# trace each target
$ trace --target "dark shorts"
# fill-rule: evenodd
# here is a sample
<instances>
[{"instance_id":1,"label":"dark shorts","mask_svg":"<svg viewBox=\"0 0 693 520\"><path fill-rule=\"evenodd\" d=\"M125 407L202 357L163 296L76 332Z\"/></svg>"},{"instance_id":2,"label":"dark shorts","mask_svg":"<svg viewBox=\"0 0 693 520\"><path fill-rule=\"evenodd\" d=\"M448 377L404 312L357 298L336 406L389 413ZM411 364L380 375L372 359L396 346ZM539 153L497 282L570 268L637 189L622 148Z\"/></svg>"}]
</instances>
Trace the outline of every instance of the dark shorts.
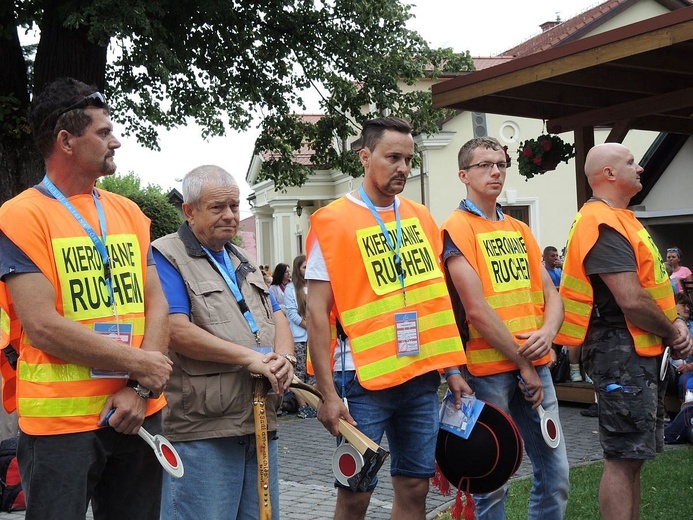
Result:
<instances>
[{"instance_id":1,"label":"dark shorts","mask_svg":"<svg viewBox=\"0 0 693 520\"><path fill-rule=\"evenodd\" d=\"M643 357L636 354L628 329L591 327L585 339L582 353L585 370L594 383L598 399L600 440L606 459L653 459L656 453L663 451L663 422L664 412L663 399L666 386L658 381L660 357Z\"/></svg>"},{"instance_id":2,"label":"dark shorts","mask_svg":"<svg viewBox=\"0 0 693 520\"><path fill-rule=\"evenodd\" d=\"M25 516L27 520L84 520L91 499L94 519L99 520L158 520L160 516L162 469L152 450L140 436L117 433L113 428L105 427L94 431L57 435L36 435L20 434L18 446L18 461L20 466L22 485L25 492L28 506ZM161 411L146 418L143 426L153 435L161 432Z\"/></svg>"}]
</instances>

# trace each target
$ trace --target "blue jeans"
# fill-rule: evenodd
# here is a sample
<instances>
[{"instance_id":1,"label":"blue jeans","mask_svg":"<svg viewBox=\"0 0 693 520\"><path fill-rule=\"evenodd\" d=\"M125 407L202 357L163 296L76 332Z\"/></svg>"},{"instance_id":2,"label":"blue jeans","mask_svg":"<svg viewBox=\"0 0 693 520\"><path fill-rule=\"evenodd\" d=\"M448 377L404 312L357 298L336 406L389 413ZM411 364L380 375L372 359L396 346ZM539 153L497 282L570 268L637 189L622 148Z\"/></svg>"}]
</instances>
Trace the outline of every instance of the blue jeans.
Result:
<instances>
[{"instance_id":1,"label":"blue jeans","mask_svg":"<svg viewBox=\"0 0 693 520\"><path fill-rule=\"evenodd\" d=\"M183 478L177 479L164 472L164 477L161 508L161 520L256 520L259 516L259 507L257 485L257 462L254 434L236 437L228 437L173 443L183 462L185 472ZM278 450L275 432L269 432L270 494L273 520L279 520Z\"/></svg>"},{"instance_id":2,"label":"blue jeans","mask_svg":"<svg viewBox=\"0 0 693 520\"><path fill-rule=\"evenodd\" d=\"M528 520L560 520L564 517L568 499L569 481L569 469L563 432L558 448L552 449L546 444L541 433L541 423L538 412L531 409L531 405L524 397L518 386L518 370L489 376L477 377L467 374L466 379L478 398L494 405L509 414L517 424L524 442L524 448L532 463L533 469L532 487L529 503ZM505 502L508 484L494 492L475 496L477 518L481 520L505 520ZM558 418L558 404L548 365L544 365L536 368L544 389L544 399L542 405L546 411L552 411Z\"/></svg>"},{"instance_id":3,"label":"blue jeans","mask_svg":"<svg viewBox=\"0 0 693 520\"><path fill-rule=\"evenodd\" d=\"M355 371L345 371L345 386L350 415L357 421L359 430L378 444L382 441L383 432L387 434L390 457L390 471L392 476L427 479L435 474L435 450L439 421L439 404L437 390L440 385L440 375L435 371L424 374L394 387L373 391L363 388L358 381ZM342 371L334 372L334 380L337 391L341 397ZM374 489L377 483L377 477L371 482L370 489ZM336 487L344 487L336 483Z\"/></svg>"}]
</instances>

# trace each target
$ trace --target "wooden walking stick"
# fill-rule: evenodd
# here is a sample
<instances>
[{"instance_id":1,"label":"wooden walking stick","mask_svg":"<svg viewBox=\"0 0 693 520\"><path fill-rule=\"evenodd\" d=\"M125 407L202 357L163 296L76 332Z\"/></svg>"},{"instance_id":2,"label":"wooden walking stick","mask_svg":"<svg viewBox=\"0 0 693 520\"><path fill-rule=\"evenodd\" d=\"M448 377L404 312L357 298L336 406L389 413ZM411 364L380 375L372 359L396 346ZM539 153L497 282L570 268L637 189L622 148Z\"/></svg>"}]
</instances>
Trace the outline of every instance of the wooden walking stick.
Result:
<instances>
[{"instance_id":1,"label":"wooden walking stick","mask_svg":"<svg viewBox=\"0 0 693 520\"><path fill-rule=\"evenodd\" d=\"M259 520L270 520L272 517L272 509L270 497L270 468L269 461L268 428L266 406L268 387L269 382L260 374L252 374L253 378L253 406L257 463L257 488L259 504Z\"/></svg>"}]
</instances>

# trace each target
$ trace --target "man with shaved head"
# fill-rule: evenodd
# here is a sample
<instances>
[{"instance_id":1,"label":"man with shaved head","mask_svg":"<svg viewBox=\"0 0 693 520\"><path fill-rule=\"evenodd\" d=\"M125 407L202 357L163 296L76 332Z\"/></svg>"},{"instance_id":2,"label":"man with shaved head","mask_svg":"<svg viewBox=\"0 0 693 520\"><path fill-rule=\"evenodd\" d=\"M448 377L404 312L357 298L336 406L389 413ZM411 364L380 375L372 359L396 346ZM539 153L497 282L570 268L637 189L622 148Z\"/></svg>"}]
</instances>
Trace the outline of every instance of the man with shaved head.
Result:
<instances>
[{"instance_id":1,"label":"man with shaved head","mask_svg":"<svg viewBox=\"0 0 693 520\"><path fill-rule=\"evenodd\" d=\"M693 352L693 345L684 321L677 318L673 294L664 264L651 237L627 207L632 197L642 189L640 178L643 171L628 148L615 142L594 146L587 155L584 169L594 195L580 210L573 223L569 236L560 290L565 304L565 321L555 342L575 347L583 342L583 359L586 372L593 379L598 398L600 440L604 453L605 463L599 491L599 500L602 517L607 520L633 520L639 518L640 494L640 473L644 461L653 459L663 448L663 398L665 387L659 379L659 368L665 346L670 346L674 357L683 358Z\"/></svg>"}]
</instances>

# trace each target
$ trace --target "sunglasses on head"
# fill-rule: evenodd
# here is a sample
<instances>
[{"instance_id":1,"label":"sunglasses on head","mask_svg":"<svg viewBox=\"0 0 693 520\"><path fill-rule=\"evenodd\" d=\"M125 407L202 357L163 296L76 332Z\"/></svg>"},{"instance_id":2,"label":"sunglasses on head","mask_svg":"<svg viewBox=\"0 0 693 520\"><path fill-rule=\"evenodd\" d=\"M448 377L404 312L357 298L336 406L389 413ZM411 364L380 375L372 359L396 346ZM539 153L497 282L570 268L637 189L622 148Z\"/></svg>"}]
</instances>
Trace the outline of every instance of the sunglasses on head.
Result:
<instances>
[{"instance_id":1,"label":"sunglasses on head","mask_svg":"<svg viewBox=\"0 0 693 520\"><path fill-rule=\"evenodd\" d=\"M64 114L71 111L89 106L100 108L104 108L106 105L103 95L98 91L93 93L79 101L71 105L63 110L58 114L57 119L58 119Z\"/></svg>"}]
</instances>

